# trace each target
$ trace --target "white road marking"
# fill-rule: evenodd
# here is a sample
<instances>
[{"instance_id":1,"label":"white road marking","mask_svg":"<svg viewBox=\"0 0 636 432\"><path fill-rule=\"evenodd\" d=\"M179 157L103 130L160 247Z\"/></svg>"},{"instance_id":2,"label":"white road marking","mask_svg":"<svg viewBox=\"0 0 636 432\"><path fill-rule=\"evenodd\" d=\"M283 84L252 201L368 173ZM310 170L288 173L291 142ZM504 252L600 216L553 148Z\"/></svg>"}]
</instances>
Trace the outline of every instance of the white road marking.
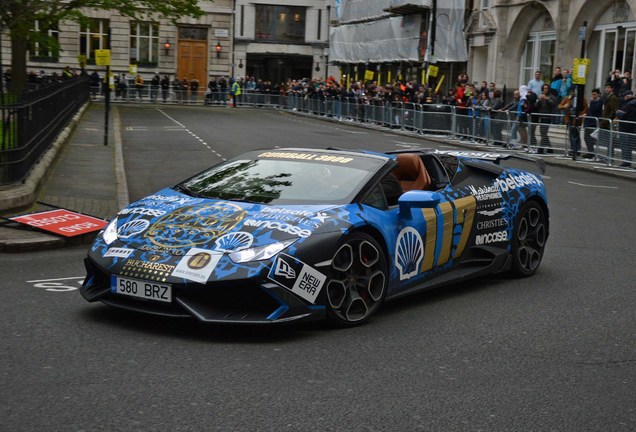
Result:
<instances>
[{"instance_id":1,"label":"white road marking","mask_svg":"<svg viewBox=\"0 0 636 432\"><path fill-rule=\"evenodd\" d=\"M593 185L584 184L571 181L568 181L568 183L584 187L597 188L614 189L618 189L618 187L614 186Z\"/></svg>"},{"instance_id":2,"label":"white road marking","mask_svg":"<svg viewBox=\"0 0 636 432\"><path fill-rule=\"evenodd\" d=\"M69 277L65 278L56 278L37 280L31 280L26 283L32 283L34 288L38 288L43 289L50 292L65 292L76 291L81 285L83 281L84 277Z\"/></svg>"},{"instance_id":3,"label":"white road marking","mask_svg":"<svg viewBox=\"0 0 636 432\"><path fill-rule=\"evenodd\" d=\"M189 134L200 142L216 156L220 158L223 162L224 161L228 160L220 154L209 146L206 142L191 131L184 125L160 109L156 109L160 112L165 116L181 127L183 129L167 129L170 127L165 127L166 130L183 130L189 133Z\"/></svg>"},{"instance_id":4,"label":"white road marking","mask_svg":"<svg viewBox=\"0 0 636 432\"><path fill-rule=\"evenodd\" d=\"M84 276L81 276L77 277L73 277L57 278L51 279L31 280L25 282L29 283L44 282L57 281L73 279L84 279Z\"/></svg>"},{"instance_id":5,"label":"white road marking","mask_svg":"<svg viewBox=\"0 0 636 432\"><path fill-rule=\"evenodd\" d=\"M420 145L416 143L410 143L406 142L394 141L394 144L395 142L397 146L409 148L416 148L420 147Z\"/></svg>"}]
</instances>

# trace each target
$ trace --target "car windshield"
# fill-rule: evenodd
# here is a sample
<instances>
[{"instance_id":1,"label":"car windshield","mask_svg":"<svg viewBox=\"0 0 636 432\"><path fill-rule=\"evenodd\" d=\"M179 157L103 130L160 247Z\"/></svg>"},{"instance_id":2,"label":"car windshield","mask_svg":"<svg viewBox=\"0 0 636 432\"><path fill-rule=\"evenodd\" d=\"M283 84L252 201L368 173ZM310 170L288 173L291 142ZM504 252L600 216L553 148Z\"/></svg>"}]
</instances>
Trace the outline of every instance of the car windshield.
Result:
<instances>
[{"instance_id":1,"label":"car windshield","mask_svg":"<svg viewBox=\"0 0 636 432\"><path fill-rule=\"evenodd\" d=\"M324 163L308 160L262 159L247 159L239 158L216 166L199 174L177 186L178 189L196 197L240 201L265 204L304 204L311 203L342 204L350 202L366 182L383 162L372 160L355 160L349 158L349 163Z\"/></svg>"}]
</instances>

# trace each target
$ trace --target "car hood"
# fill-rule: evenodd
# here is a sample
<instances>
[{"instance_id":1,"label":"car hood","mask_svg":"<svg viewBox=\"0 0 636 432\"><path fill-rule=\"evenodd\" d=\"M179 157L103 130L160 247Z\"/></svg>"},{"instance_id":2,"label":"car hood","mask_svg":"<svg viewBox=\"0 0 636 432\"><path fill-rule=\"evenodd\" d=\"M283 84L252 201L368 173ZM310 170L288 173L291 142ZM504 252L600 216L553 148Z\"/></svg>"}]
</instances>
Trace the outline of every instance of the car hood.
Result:
<instances>
[{"instance_id":1,"label":"car hood","mask_svg":"<svg viewBox=\"0 0 636 432\"><path fill-rule=\"evenodd\" d=\"M335 205L304 205L276 206L210 199L195 198L168 188L133 203L117 214L117 236L121 242L132 248L149 251L166 252L176 255L181 255L185 249L194 247L225 252L229 252L268 244L278 241L293 239L301 241L318 232L327 232L339 229L342 221L341 211Z\"/></svg>"}]
</instances>

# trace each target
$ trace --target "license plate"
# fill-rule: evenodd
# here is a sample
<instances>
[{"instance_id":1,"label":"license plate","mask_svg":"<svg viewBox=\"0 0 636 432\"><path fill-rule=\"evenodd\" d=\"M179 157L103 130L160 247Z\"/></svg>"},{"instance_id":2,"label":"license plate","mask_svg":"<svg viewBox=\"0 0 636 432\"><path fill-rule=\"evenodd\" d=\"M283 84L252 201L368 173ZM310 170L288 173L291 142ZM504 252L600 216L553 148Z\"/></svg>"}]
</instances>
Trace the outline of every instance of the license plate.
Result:
<instances>
[{"instance_id":1,"label":"license plate","mask_svg":"<svg viewBox=\"0 0 636 432\"><path fill-rule=\"evenodd\" d=\"M172 288L170 284L165 284L149 281L138 280L116 276L112 275L111 278L111 292L124 295L145 299L166 302L171 302L172 296Z\"/></svg>"}]
</instances>

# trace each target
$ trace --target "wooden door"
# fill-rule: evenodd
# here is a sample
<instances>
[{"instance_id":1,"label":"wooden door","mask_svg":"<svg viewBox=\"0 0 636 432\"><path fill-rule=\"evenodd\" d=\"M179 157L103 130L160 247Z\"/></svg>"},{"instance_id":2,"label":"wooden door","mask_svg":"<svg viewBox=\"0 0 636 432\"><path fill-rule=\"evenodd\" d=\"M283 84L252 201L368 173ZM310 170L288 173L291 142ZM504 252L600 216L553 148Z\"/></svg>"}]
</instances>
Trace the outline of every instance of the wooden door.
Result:
<instances>
[{"instance_id":1,"label":"wooden door","mask_svg":"<svg viewBox=\"0 0 636 432\"><path fill-rule=\"evenodd\" d=\"M205 41L181 40L178 45L178 62L177 77L180 79L186 78L189 80L196 78L204 88L207 84L207 46Z\"/></svg>"}]
</instances>

